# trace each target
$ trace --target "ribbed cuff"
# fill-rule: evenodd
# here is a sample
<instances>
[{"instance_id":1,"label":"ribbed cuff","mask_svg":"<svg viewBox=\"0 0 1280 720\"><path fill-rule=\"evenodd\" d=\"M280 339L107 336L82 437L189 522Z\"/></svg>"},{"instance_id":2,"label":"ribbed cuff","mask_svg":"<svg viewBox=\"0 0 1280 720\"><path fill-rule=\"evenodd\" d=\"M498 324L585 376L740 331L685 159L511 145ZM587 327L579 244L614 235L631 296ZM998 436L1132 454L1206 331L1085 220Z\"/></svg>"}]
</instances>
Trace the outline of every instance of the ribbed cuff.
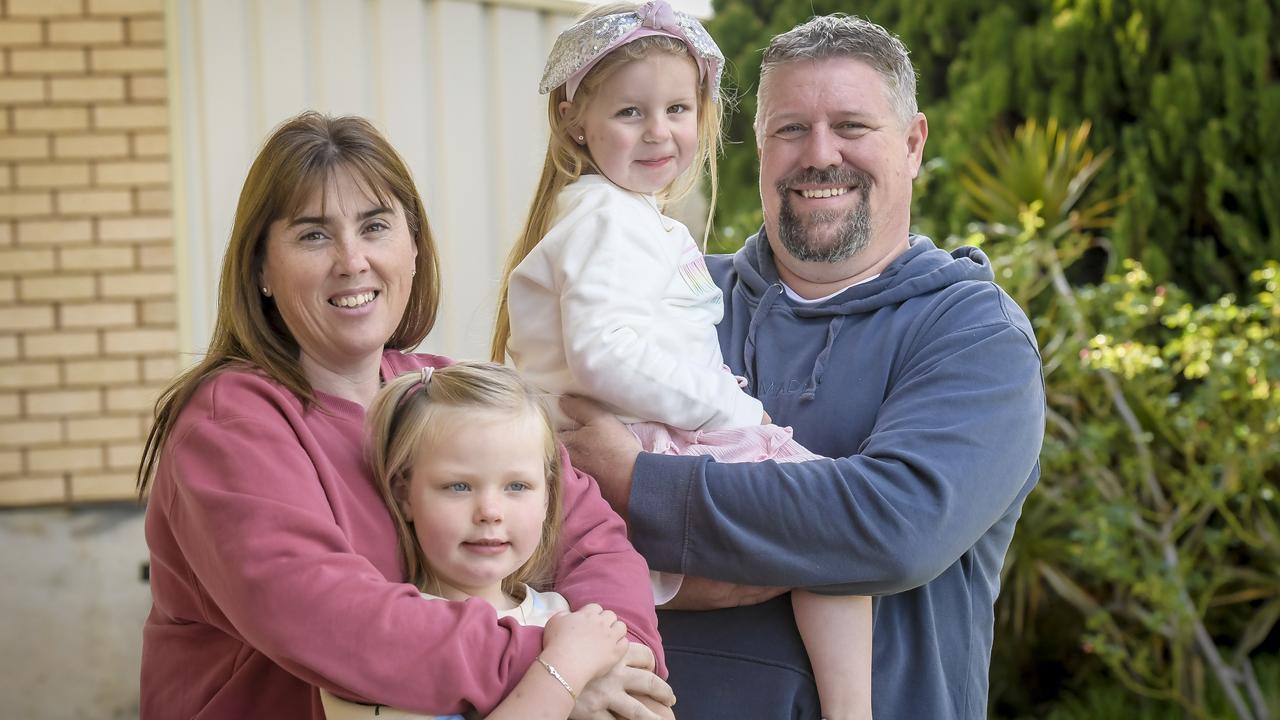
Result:
<instances>
[{"instance_id":1,"label":"ribbed cuff","mask_svg":"<svg viewBox=\"0 0 1280 720\"><path fill-rule=\"evenodd\" d=\"M704 465L711 460L707 457L668 456L640 452L634 468L628 520L632 542L654 571L685 573L684 562L689 540L687 522L691 492Z\"/></svg>"}]
</instances>

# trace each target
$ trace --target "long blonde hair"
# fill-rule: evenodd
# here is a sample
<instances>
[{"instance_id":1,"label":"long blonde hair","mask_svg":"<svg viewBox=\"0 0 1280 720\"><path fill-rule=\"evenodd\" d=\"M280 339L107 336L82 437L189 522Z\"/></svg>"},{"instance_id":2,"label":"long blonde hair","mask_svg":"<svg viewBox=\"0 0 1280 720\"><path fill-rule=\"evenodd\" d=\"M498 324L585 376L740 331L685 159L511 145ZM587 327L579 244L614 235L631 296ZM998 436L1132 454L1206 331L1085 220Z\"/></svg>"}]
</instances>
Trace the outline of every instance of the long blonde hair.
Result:
<instances>
[{"instance_id":1,"label":"long blonde hair","mask_svg":"<svg viewBox=\"0 0 1280 720\"><path fill-rule=\"evenodd\" d=\"M585 172L600 173L587 148L572 141L570 129L576 125L605 81L626 64L659 53L693 58L684 42L668 36L647 36L628 43L610 52L589 71L577 89L570 109L562 115L559 109L568 96L563 84L549 94L548 107L549 139L544 163L525 224L506 260L499 289L495 326L490 355L492 361L501 362L506 358L506 346L510 336L510 318L507 306L511 274L547 233L551 226L560 192ZM711 230L717 191L716 169L721 140L722 104L713 100L710 78L703 78L698 96L698 149L689 168L660 194L663 205L681 199L698 186L699 179L705 175L709 182L710 194L704 244ZM636 10L638 4L614 3L596 7L579 17L576 22Z\"/></svg>"},{"instance_id":2,"label":"long blonde hair","mask_svg":"<svg viewBox=\"0 0 1280 720\"><path fill-rule=\"evenodd\" d=\"M511 413L513 417L532 414L543 434L543 457L547 495L547 510L538 547L528 560L502 583L503 592L519 598L522 583L546 589L553 575L562 520L559 452L545 400L515 370L495 363L464 361L426 373L414 372L401 376L384 386L370 405L367 417L370 462L376 487L393 518L407 579L424 592L433 592L435 576L400 502L407 492L414 461L423 445L441 432L441 415L451 409L492 410Z\"/></svg>"},{"instance_id":3,"label":"long blonde hair","mask_svg":"<svg viewBox=\"0 0 1280 720\"><path fill-rule=\"evenodd\" d=\"M268 229L275 220L294 216L340 167L349 170L388 208L393 198L402 207L417 250L414 276L403 318L386 343L389 348L409 350L421 343L434 324L441 292L437 255L422 201L405 162L383 136L367 121L358 117L332 117L308 111L284 122L269 136L253 162L240 193L232 230L222 264L215 324L208 351L200 362L177 377L162 393L155 404L155 420L146 440L137 476L137 490L141 498L155 472L161 451L182 409L203 380L234 364L260 370L310 405L315 397L298 361L299 347L272 301L259 292L259 277L264 259Z\"/></svg>"}]
</instances>

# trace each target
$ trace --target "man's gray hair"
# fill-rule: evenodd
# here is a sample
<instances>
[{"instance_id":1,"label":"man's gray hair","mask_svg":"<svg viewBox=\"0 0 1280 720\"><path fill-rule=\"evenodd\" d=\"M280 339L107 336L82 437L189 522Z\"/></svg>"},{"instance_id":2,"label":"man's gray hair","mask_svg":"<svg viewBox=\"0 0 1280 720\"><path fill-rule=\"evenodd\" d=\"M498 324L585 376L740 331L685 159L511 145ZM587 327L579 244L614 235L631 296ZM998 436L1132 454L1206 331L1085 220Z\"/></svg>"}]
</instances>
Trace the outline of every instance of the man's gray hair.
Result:
<instances>
[{"instance_id":1,"label":"man's gray hair","mask_svg":"<svg viewBox=\"0 0 1280 720\"><path fill-rule=\"evenodd\" d=\"M885 83L892 104L904 127L917 112L915 71L908 56L908 51L900 39L879 25L855 16L834 14L816 17L788 31L775 36L764 51L757 94L756 133L759 138L763 121L761 110L764 106L769 74L778 66L800 60L819 60L831 58L853 58L866 63L880 74Z\"/></svg>"}]
</instances>

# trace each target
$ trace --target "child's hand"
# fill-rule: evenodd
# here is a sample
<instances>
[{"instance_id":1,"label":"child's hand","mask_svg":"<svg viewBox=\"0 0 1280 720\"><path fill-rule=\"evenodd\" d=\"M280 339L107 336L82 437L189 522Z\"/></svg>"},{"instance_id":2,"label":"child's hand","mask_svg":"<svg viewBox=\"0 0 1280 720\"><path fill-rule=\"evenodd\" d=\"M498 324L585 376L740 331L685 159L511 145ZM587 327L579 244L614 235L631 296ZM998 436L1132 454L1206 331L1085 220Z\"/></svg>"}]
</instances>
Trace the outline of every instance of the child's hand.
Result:
<instances>
[{"instance_id":1,"label":"child's hand","mask_svg":"<svg viewBox=\"0 0 1280 720\"><path fill-rule=\"evenodd\" d=\"M628 644L625 624L612 612L592 603L574 612L557 614L548 621L544 633L542 658L566 677L577 693L591 680L604 674L624 657Z\"/></svg>"},{"instance_id":2,"label":"child's hand","mask_svg":"<svg viewBox=\"0 0 1280 720\"><path fill-rule=\"evenodd\" d=\"M771 418L767 411L763 411L763 415L760 425L767 425L772 424Z\"/></svg>"}]
</instances>

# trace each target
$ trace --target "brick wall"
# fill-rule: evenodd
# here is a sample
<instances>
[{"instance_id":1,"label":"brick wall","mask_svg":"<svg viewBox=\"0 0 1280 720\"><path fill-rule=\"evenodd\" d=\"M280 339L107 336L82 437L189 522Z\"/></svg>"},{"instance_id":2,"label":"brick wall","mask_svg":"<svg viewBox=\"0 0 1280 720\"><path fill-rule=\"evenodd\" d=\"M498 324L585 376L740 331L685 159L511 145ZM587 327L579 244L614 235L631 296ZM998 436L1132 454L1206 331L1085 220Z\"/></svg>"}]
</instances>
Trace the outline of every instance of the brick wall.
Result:
<instances>
[{"instance_id":1,"label":"brick wall","mask_svg":"<svg viewBox=\"0 0 1280 720\"><path fill-rule=\"evenodd\" d=\"M132 497L135 471L154 398L177 369L177 356L163 0L0 0L0 506L99 501Z\"/></svg>"}]
</instances>

